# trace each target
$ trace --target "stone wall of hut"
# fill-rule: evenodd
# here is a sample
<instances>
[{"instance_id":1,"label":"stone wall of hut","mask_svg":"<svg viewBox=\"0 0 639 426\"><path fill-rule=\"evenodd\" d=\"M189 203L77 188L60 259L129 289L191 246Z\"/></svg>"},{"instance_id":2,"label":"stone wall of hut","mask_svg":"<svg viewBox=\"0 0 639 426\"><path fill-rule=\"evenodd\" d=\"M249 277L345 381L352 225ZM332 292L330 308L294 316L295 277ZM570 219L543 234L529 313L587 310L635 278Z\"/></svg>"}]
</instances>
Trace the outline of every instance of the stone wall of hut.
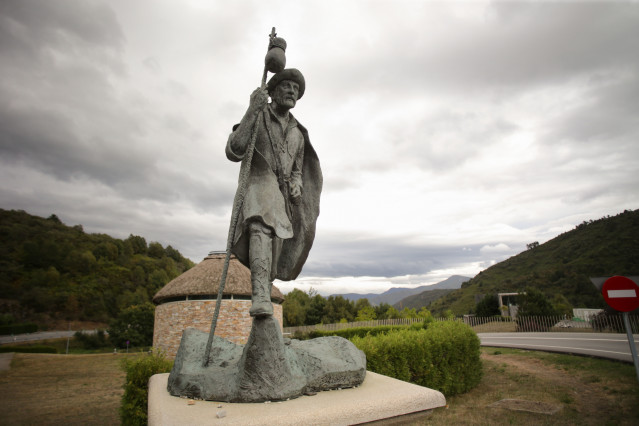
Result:
<instances>
[{"instance_id":1,"label":"stone wall of hut","mask_svg":"<svg viewBox=\"0 0 639 426\"><path fill-rule=\"evenodd\" d=\"M193 327L208 333L215 310L216 300L185 300L166 303L156 306L154 327L153 346L158 349L162 350L169 359L174 359L178 350L183 330L189 327ZM251 300L241 300L223 299L221 305L215 334L237 344L245 344L250 333L252 320L249 314ZM282 305L274 303L274 315L282 328L283 320Z\"/></svg>"}]
</instances>

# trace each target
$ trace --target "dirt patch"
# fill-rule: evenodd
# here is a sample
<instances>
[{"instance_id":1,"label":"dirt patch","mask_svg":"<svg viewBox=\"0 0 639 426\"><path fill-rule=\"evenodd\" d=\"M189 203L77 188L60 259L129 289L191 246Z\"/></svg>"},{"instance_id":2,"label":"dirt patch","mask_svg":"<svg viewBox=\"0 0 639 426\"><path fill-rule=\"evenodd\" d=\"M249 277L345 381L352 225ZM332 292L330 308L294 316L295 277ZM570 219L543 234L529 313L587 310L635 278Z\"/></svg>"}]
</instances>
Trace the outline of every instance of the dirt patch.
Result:
<instances>
[{"instance_id":1,"label":"dirt patch","mask_svg":"<svg viewBox=\"0 0 639 426\"><path fill-rule=\"evenodd\" d=\"M531 401L516 399L504 399L489 405L492 408L498 408L535 413L551 415L559 411L561 407L537 401Z\"/></svg>"}]
</instances>

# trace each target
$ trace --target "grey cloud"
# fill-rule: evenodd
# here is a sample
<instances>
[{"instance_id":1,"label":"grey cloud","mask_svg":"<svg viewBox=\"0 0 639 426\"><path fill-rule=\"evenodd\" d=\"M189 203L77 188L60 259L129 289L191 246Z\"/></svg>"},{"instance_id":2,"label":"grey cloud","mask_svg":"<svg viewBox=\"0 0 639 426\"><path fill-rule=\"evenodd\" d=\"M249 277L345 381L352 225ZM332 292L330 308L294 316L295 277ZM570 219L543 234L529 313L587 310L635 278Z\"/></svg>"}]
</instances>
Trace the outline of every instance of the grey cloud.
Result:
<instances>
[{"instance_id":1,"label":"grey cloud","mask_svg":"<svg viewBox=\"0 0 639 426\"><path fill-rule=\"evenodd\" d=\"M496 2L487 7L485 20L469 22L455 18L440 4L429 4L421 9L409 12L423 19L402 19L403 31L389 35L377 29L374 22L362 24L369 28L371 43L359 43L357 34L340 41L351 50L329 62L320 58L314 65L322 71L316 74L325 79L334 90L323 95L334 98L336 93L365 93L372 87L385 96L436 96L443 91L454 91L471 96L492 91L499 97L536 86L565 83L575 75L613 67L636 66L639 60L636 55L630 55L639 36L638 18L639 8L630 3L549 3L533 4L517 2ZM447 25L436 25L438 18ZM340 67L333 66L336 61Z\"/></svg>"},{"instance_id":2,"label":"grey cloud","mask_svg":"<svg viewBox=\"0 0 639 426\"><path fill-rule=\"evenodd\" d=\"M475 262L488 262L490 257L494 257L495 253L481 253L480 248L485 245L468 245L464 247L436 245L418 245L401 242L401 238L387 238L364 236L350 236L341 235L337 238L318 235L312 251L303 271L303 276L325 276L329 277L352 276L361 276L394 277L402 275L421 275L435 270L449 268L453 265L460 265ZM514 248L500 253L500 257L514 254ZM485 244L497 245L497 241Z\"/></svg>"},{"instance_id":3,"label":"grey cloud","mask_svg":"<svg viewBox=\"0 0 639 426\"><path fill-rule=\"evenodd\" d=\"M0 104L0 151L5 159L17 161L46 173L57 179L68 180L78 178L96 180L119 191L123 197L130 199L154 199L160 201L174 200L178 201L189 200L198 210L218 211L229 206L233 199L232 178L223 186L218 182L207 182L204 177L191 176L191 171L170 170L158 163L160 158L167 155L162 149L148 149L136 145L131 135L112 135L112 139L106 139L99 135L92 135L83 140L73 130L73 120L59 112L36 107L18 112L5 104ZM183 121L177 120L182 125L175 130L188 132L189 127Z\"/></svg>"},{"instance_id":4,"label":"grey cloud","mask_svg":"<svg viewBox=\"0 0 639 426\"><path fill-rule=\"evenodd\" d=\"M58 112L35 107L27 110L17 111L5 105L0 105L0 147L5 155L43 169L61 179L69 179L78 174L95 178L106 183L116 183L126 177L134 180L141 179L148 170L146 162L132 155L133 151L113 149L109 142L99 137L93 136L88 140L82 140L72 131L73 123L69 118Z\"/></svg>"},{"instance_id":5,"label":"grey cloud","mask_svg":"<svg viewBox=\"0 0 639 426\"><path fill-rule=\"evenodd\" d=\"M58 55L65 56L69 54L88 57L98 57L113 70L122 71L122 65L117 56L123 47L124 36L113 11L103 2L74 0L63 1L7 0L0 3L0 48L4 55L10 55L18 68L23 64L30 65L29 61L36 60L42 64L46 62L53 63Z\"/></svg>"},{"instance_id":6,"label":"grey cloud","mask_svg":"<svg viewBox=\"0 0 639 426\"><path fill-rule=\"evenodd\" d=\"M426 82L431 76L436 82L449 80L465 88L465 84L481 85L482 90L492 87L525 87L529 89L532 85L555 84L566 81L576 75L606 68L624 66L630 63L637 63L637 59L627 54L634 49L632 40L639 38L639 30L636 25L639 9L630 4L566 3L544 3L538 4L498 2L492 6L496 12L496 22L490 22L489 26L480 24L471 28L460 27L460 36L429 56L423 57L424 61L436 66L422 67L413 62L411 69L423 69Z\"/></svg>"},{"instance_id":7,"label":"grey cloud","mask_svg":"<svg viewBox=\"0 0 639 426\"><path fill-rule=\"evenodd\" d=\"M636 146L631 140L636 140L639 135L639 117L636 112L639 111L639 76L635 73L629 76L623 75L616 78L612 77L603 82L595 81L585 94L583 102L564 116L550 122L549 127L550 133L547 138L551 141L564 140L565 139L587 143L603 140L616 140L620 138L628 138L629 145Z\"/></svg>"},{"instance_id":8,"label":"grey cloud","mask_svg":"<svg viewBox=\"0 0 639 426\"><path fill-rule=\"evenodd\" d=\"M342 174L339 175L334 175L324 176L323 191L326 191L334 193L345 190L359 187L359 182L356 178L352 178Z\"/></svg>"},{"instance_id":9,"label":"grey cloud","mask_svg":"<svg viewBox=\"0 0 639 426\"><path fill-rule=\"evenodd\" d=\"M412 126L397 127L389 132L396 141L394 145L396 149L393 154L402 164L411 163L430 170L439 171L445 170L449 172L476 156L483 149L517 130L519 126L498 117L486 117L471 111L462 113L450 111L438 111L437 113L427 116Z\"/></svg>"},{"instance_id":10,"label":"grey cloud","mask_svg":"<svg viewBox=\"0 0 639 426\"><path fill-rule=\"evenodd\" d=\"M157 58L153 57L146 57L142 62L143 64L149 72L155 75L160 75L162 72L162 68Z\"/></svg>"}]
</instances>

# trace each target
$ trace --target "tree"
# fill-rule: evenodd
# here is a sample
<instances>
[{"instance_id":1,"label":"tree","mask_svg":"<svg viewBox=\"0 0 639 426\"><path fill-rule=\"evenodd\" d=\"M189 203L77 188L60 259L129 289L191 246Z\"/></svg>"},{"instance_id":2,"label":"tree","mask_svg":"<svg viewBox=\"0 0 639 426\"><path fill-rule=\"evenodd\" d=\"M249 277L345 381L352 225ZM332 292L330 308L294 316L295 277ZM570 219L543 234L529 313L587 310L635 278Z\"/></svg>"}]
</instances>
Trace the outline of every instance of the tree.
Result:
<instances>
[{"instance_id":1,"label":"tree","mask_svg":"<svg viewBox=\"0 0 639 426\"><path fill-rule=\"evenodd\" d=\"M156 269L150 274L149 279L149 283L152 291L157 291L163 287L164 285L168 283L169 279L168 275L164 270L160 269Z\"/></svg>"},{"instance_id":2,"label":"tree","mask_svg":"<svg viewBox=\"0 0 639 426\"><path fill-rule=\"evenodd\" d=\"M393 306L391 306L385 311L386 319L396 319L400 318L400 312Z\"/></svg>"},{"instance_id":3,"label":"tree","mask_svg":"<svg viewBox=\"0 0 639 426\"><path fill-rule=\"evenodd\" d=\"M408 309L410 308L406 307L399 313L401 318L417 318L418 316L415 308Z\"/></svg>"},{"instance_id":4,"label":"tree","mask_svg":"<svg viewBox=\"0 0 639 426\"><path fill-rule=\"evenodd\" d=\"M485 296L482 300L477 303L475 310L476 315L479 317L488 317L501 314L499 307L499 302L496 294L490 294Z\"/></svg>"},{"instance_id":5,"label":"tree","mask_svg":"<svg viewBox=\"0 0 639 426\"><path fill-rule=\"evenodd\" d=\"M343 319L347 322L352 322L356 315L355 307L353 302L346 299L343 296L340 295L336 296L329 296L326 302L325 314L322 319L322 323L326 324L339 322Z\"/></svg>"},{"instance_id":6,"label":"tree","mask_svg":"<svg viewBox=\"0 0 639 426\"><path fill-rule=\"evenodd\" d=\"M79 303L77 298L75 294L69 294L67 297L66 302L64 307L64 311L66 315L66 320L71 320L78 319L80 311Z\"/></svg>"},{"instance_id":7,"label":"tree","mask_svg":"<svg viewBox=\"0 0 639 426\"><path fill-rule=\"evenodd\" d=\"M132 248L134 254L146 254L147 252L147 244L145 238L141 237L142 236L137 236L130 234L130 235L127 240L131 243Z\"/></svg>"},{"instance_id":8,"label":"tree","mask_svg":"<svg viewBox=\"0 0 639 426\"><path fill-rule=\"evenodd\" d=\"M376 319L376 315L375 310L372 306L368 305L370 306L365 306L358 310L357 315L355 321L371 321Z\"/></svg>"},{"instance_id":9,"label":"tree","mask_svg":"<svg viewBox=\"0 0 639 426\"><path fill-rule=\"evenodd\" d=\"M56 214L52 214L46 219L53 222L57 224L62 224L61 220L60 220Z\"/></svg>"},{"instance_id":10,"label":"tree","mask_svg":"<svg viewBox=\"0 0 639 426\"><path fill-rule=\"evenodd\" d=\"M426 307L422 307L418 313L417 314L418 318L423 318L424 320L428 320L429 322L434 319L432 314Z\"/></svg>"},{"instance_id":11,"label":"tree","mask_svg":"<svg viewBox=\"0 0 639 426\"><path fill-rule=\"evenodd\" d=\"M367 298L361 298L357 300L354 305L355 311L358 311L364 308L372 307L372 306Z\"/></svg>"},{"instance_id":12,"label":"tree","mask_svg":"<svg viewBox=\"0 0 639 426\"><path fill-rule=\"evenodd\" d=\"M306 313L306 318L305 325L313 325L318 324L322 322L322 317L324 313L326 306L326 300L321 295L316 294L311 297L309 308ZM309 291L309 295L312 293Z\"/></svg>"},{"instance_id":13,"label":"tree","mask_svg":"<svg viewBox=\"0 0 639 426\"><path fill-rule=\"evenodd\" d=\"M386 303L381 303L375 307L375 311L377 319L386 319L390 318L388 315L389 309L393 307L390 304Z\"/></svg>"},{"instance_id":14,"label":"tree","mask_svg":"<svg viewBox=\"0 0 639 426\"><path fill-rule=\"evenodd\" d=\"M95 248L94 247L93 253L96 258L101 259L103 258L110 261L115 261L118 257L118 247L114 243L106 241L100 244Z\"/></svg>"},{"instance_id":15,"label":"tree","mask_svg":"<svg viewBox=\"0 0 639 426\"><path fill-rule=\"evenodd\" d=\"M300 326L305 324L306 318L306 313L307 309L310 304L310 299L308 294L296 288L287 294L284 302L283 303L283 317L285 326Z\"/></svg>"},{"instance_id":16,"label":"tree","mask_svg":"<svg viewBox=\"0 0 639 426\"><path fill-rule=\"evenodd\" d=\"M148 247L148 256L153 258L160 259L164 256L165 256L165 251L161 244L157 242L151 242Z\"/></svg>"},{"instance_id":17,"label":"tree","mask_svg":"<svg viewBox=\"0 0 639 426\"><path fill-rule=\"evenodd\" d=\"M146 275L143 268L141 266L137 265L136 267L131 270L131 280L134 285L139 286L144 285L144 284L146 280Z\"/></svg>"},{"instance_id":18,"label":"tree","mask_svg":"<svg viewBox=\"0 0 639 426\"><path fill-rule=\"evenodd\" d=\"M111 321L108 328L109 338L116 347L126 347L128 341L131 346L143 347L152 345L153 336L154 314L155 308L153 304L148 302L144 304L132 306L122 311L117 318Z\"/></svg>"},{"instance_id":19,"label":"tree","mask_svg":"<svg viewBox=\"0 0 639 426\"><path fill-rule=\"evenodd\" d=\"M180 253L170 245L168 245L165 250L166 255L170 258L174 260L176 262L181 262L183 259Z\"/></svg>"},{"instance_id":20,"label":"tree","mask_svg":"<svg viewBox=\"0 0 639 426\"><path fill-rule=\"evenodd\" d=\"M519 303L517 317L533 316L549 316L556 315L556 312L551 303L544 293L534 288L527 288L525 294L520 294L518 298Z\"/></svg>"}]
</instances>

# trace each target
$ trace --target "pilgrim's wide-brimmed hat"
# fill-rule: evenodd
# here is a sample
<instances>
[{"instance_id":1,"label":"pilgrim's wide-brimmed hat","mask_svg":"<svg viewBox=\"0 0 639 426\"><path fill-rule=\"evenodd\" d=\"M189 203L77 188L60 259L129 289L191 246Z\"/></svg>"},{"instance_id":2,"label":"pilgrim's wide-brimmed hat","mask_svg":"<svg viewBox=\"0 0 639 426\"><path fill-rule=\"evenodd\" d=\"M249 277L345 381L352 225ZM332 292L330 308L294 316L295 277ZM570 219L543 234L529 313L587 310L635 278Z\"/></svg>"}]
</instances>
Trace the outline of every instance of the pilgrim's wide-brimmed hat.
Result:
<instances>
[{"instance_id":1,"label":"pilgrim's wide-brimmed hat","mask_svg":"<svg viewBox=\"0 0 639 426\"><path fill-rule=\"evenodd\" d=\"M298 99L302 98L305 90L305 81L304 77L300 71L294 68L288 68L290 69L285 69L273 75L267 84L267 89L270 93L281 82L285 80L290 80L296 82L299 86Z\"/></svg>"}]
</instances>

